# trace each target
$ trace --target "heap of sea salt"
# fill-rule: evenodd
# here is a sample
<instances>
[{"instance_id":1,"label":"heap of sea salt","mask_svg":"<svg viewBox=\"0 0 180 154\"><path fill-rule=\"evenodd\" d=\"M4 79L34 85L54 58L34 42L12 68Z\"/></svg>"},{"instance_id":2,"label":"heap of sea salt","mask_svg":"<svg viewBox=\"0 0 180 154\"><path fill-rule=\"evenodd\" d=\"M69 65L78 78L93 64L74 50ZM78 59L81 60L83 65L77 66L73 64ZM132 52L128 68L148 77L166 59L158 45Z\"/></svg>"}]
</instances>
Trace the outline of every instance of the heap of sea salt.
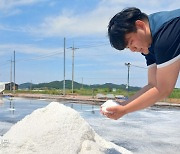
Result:
<instances>
[{"instance_id":1,"label":"heap of sea salt","mask_svg":"<svg viewBox=\"0 0 180 154\"><path fill-rule=\"evenodd\" d=\"M11 128L0 140L8 141L4 146L0 146L0 153L5 154L11 154L9 153L17 154L29 154L33 153L37 154L43 154L47 153L52 154L60 154L58 153L67 154L78 154L76 153L85 154L89 154L112 153L112 152L128 154L132 153L127 150L112 143L106 141L98 135L95 132L84 119L80 116L78 112L57 102L51 102L47 107L40 109L35 110L33 113L27 116L23 119L13 126Z\"/></svg>"},{"instance_id":2,"label":"heap of sea salt","mask_svg":"<svg viewBox=\"0 0 180 154\"><path fill-rule=\"evenodd\" d=\"M103 104L101 105L102 109L103 112L108 113L112 113L108 111L107 110L108 107L118 106L120 104L113 100L108 100Z\"/></svg>"}]
</instances>

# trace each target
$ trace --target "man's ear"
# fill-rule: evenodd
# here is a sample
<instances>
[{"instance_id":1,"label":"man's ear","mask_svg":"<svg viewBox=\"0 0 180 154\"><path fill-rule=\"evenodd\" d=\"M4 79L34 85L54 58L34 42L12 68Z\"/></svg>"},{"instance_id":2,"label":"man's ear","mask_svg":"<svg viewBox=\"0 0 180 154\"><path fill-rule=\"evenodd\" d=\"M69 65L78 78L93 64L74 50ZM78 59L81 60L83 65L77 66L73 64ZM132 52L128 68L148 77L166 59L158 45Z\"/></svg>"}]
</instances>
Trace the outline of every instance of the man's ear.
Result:
<instances>
[{"instance_id":1,"label":"man's ear","mask_svg":"<svg viewBox=\"0 0 180 154\"><path fill-rule=\"evenodd\" d=\"M136 20L135 24L137 29L139 28L140 29L144 29L145 31L146 27L145 22L141 20Z\"/></svg>"}]
</instances>

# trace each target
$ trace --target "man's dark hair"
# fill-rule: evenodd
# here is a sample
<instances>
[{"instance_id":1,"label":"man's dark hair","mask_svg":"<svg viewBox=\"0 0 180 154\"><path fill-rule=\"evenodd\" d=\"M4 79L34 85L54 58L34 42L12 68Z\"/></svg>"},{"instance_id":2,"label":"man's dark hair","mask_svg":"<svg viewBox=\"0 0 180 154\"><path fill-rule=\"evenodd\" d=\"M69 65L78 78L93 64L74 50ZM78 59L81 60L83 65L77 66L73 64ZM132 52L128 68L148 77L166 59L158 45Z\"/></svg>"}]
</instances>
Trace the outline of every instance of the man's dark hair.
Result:
<instances>
[{"instance_id":1,"label":"man's dark hair","mask_svg":"<svg viewBox=\"0 0 180 154\"><path fill-rule=\"evenodd\" d=\"M133 7L132 8L128 8L123 10L115 15L110 21L108 27L108 34L111 46L117 49L118 50L122 50L127 47L127 43L125 39L125 35L132 32L136 32L137 29L136 28L135 24L136 20L144 20L144 19L148 20L148 16L144 13L142 13L140 9Z\"/></svg>"}]
</instances>

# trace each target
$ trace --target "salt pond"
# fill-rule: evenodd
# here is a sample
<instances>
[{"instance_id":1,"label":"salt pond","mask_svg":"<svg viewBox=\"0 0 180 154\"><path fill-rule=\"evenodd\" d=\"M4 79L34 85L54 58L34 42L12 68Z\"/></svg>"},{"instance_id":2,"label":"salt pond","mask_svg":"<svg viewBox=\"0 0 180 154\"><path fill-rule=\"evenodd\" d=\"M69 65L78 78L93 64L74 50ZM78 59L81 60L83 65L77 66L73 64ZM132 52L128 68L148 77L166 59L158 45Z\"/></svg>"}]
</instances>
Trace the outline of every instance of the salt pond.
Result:
<instances>
[{"instance_id":1,"label":"salt pond","mask_svg":"<svg viewBox=\"0 0 180 154\"><path fill-rule=\"evenodd\" d=\"M79 112L81 116L85 119L98 134L107 140L111 141L120 146L122 146L131 151L138 154L145 153L151 154L152 153L172 153L174 154L179 153L180 149L180 132L179 134L180 126L180 118L179 120L180 115L179 108L167 108L163 107L161 108L153 107L137 112L129 114L116 121L108 119L103 116L99 113L99 107L90 105L72 103L70 102L60 102L74 109ZM50 101L42 100L27 99L15 98L12 100L5 98L3 98L4 103L0 104L0 135L3 135L13 125L18 121L25 117L25 115L29 114L36 109L46 106Z\"/></svg>"}]
</instances>

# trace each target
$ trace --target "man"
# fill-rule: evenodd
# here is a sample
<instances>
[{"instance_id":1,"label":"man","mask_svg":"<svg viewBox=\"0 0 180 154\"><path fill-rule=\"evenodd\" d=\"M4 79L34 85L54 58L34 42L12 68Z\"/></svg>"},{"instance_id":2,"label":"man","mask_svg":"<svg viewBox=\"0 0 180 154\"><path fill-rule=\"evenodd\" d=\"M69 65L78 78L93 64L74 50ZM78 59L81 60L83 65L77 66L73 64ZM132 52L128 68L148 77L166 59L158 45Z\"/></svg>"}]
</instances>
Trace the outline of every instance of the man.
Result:
<instances>
[{"instance_id":1,"label":"man","mask_svg":"<svg viewBox=\"0 0 180 154\"><path fill-rule=\"evenodd\" d=\"M126 114L135 111L148 107L152 105L156 102L170 95L174 88L179 74L180 68L180 9L172 11L167 11L155 13L148 16L137 8L128 8L118 13L110 20L108 28L108 34L111 45L118 50L122 50L125 48L129 48L133 52L139 52L145 56L148 69L148 84L139 91L136 94L126 101L127 104L123 106L120 105L112 107L107 108L107 112L100 111L108 117L116 120Z\"/></svg>"}]
</instances>

